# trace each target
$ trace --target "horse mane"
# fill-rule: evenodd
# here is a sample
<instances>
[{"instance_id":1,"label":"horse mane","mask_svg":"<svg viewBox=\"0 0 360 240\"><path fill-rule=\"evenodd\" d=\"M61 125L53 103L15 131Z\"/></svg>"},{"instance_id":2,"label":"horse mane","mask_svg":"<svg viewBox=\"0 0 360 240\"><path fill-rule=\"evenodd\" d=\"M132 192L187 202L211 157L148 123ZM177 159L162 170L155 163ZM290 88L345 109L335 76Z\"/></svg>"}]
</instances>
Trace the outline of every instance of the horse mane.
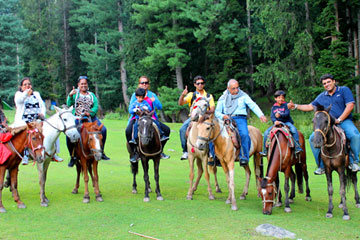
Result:
<instances>
[{"instance_id":1,"label":"horse mane","mask_svg":"<svg viewBox=\"0 0 360 240\"><path fill-rule=\"evenodd\" d=\"M210 119L211 115L211 112L209 115L209 113L207 113L212 111L207 111L203 116L202 114L200 118L199 119L199 123L202 123L207 120Z\"/></svg>"},{"instance_id":2,"label":"horse mane","mask_svg":"<svg viewBox=\"0 0 360 240\"><path fill-rule=\"evenodd\" d=\"M266 188L267 186L267 180L268 179L264 178L261 180L260 187L262 188Z\"/></svg>"},{"instance_id":3,"label":"horse mane","mask_svg":"<svg viewBox=\"0 0 360 240\"><path fill-rule=\"evenodd\" d=\"M323 105L320 105L316 106L316 111L324 111L325 109Z\"/></svg>"}]
</instances>

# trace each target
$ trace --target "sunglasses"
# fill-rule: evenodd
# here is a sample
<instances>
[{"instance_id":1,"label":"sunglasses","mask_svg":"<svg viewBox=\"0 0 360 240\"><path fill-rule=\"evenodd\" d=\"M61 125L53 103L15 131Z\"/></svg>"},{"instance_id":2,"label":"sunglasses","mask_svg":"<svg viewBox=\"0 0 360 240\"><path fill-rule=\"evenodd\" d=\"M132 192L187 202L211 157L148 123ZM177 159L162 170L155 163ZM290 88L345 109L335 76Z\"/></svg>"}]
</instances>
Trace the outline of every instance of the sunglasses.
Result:
<instances>
[{"instance_id":1,"label":"sunglasses","mask_svg":"<svg viewBox=\"0 0 360 240\"><path fill-rule=\"evenodd\" d=\"M82 79L86 79L87 81L88 77L86 76L79 76L78 80Z\"/></svg>"},{"instance_id":2,"label":"sunglasses","mask_svg":"<svg viewBox=\"0 0 360 240\"><path fill-rule=\"evenodd\" d=\"M149 84L148 80L147 82L140 82L141 85L148 85Z\"/></svg>"},{"instance_id":3,"label":"sunglasses","mask_svg":"<svg viewBox=\"0 0 360 240\"><path fill-rule=\"evenodd\" d=\"M194 84L196 85L205 85L205 82L198 82L196 83Z\"/></svg>"}]
</instances>

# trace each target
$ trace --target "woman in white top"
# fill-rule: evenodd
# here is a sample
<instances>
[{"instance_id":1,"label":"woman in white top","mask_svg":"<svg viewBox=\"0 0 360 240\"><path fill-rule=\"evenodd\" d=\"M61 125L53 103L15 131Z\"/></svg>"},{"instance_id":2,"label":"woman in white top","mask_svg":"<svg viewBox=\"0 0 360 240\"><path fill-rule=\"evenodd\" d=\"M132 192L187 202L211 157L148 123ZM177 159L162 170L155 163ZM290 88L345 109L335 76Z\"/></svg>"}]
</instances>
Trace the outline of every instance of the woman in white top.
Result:
<instances>
[{"instance_id":1,"label":"woman in white top","mask_svg":"<svg viewBox=\"0 0 360 240\"><path fill-rule=\"evenodd\" d=\"M31 81L29 77L24 77L21 82L18 90L15 95L14 99L16 107L16 112L13 126L15 127L23 125L29 122L35 121L37 119L45 119L46 109L44 102L41 97L39 92L33 90ZM62 159L55 154L53 159L58 162L63 161ZM25 165L28 163L28 158L25 154L22 164ZM57 152L59 152L59 140L56 141Z\"/></svg>"}]
</instances>

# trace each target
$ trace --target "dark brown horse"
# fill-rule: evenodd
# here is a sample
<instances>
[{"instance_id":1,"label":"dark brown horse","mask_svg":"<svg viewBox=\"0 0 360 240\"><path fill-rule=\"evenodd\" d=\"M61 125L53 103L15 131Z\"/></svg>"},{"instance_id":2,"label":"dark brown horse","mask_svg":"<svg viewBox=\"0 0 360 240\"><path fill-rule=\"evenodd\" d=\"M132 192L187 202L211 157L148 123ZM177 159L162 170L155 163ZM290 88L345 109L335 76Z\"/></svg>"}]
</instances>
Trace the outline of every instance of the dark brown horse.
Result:
<instances>
[{"instance_id":1,"label":"dark brown horse","mask_svg":"<svg viewBox=\"0 0 360 240\"><path fill-rule=\"evenodd\" d=\"M314 129L314 136L313 141L314 147L321 148L320 156L324 163L327 181L329 201L328 210L325 217L332 218L332 211L334 207L332 199L333 197L332 172L335 171L339 174L341 202L339 206L344 211L343 220L350 220L346 203L346 186L350 186L352 180L354 186L356 206L360 208L359 196L357 188L357 178L356 173L348 169L349 159L346 152L345 135L342 130L336 130L335 124L335 120L329 113L331 106L325 110L323 106L319 106L316 110L313 121Z\"/></svg>"},{"instance_id":2,"label":"dark brown horse","mask_svg":"<svg viewBox=\"0 0 360 240\"><path fill-rule=\"evenodd\" d=\"M263 214L271 214L273 205L281 206L281 193L279 187L279 171L284 172L285 178L284 188L285 192L285 212L291 212L290 204L295 196L295 177L297 177L298 182L299 192L303 193L303 177L305 178L306 186L306 201L311 201L310 190L308 184L308 175L306 163L306 155L304 138L301 132L298 132L300 145L303 150L297 158L294 153L294 148L289 146L288 131L289 130L282 125L274 126L270 133L271 141L268 153L268 166L265 178L261 179L261 185L260 194L262 198L263 206ZM292 189L289 198L289 192L290 188L289 183L290 178L292 181ZM295 165L296 176L292 168L291 167ZM280 200L276 203L276 196Z\"/></svg>"},{"instance_id":3,"label":"dark brown horse","mask_svg":"<svg viewBox=\"0 0 360 240\"><path fill-rule=\"evenodd\" d=\"M89 203L90 201L89 191L88 184L89 180L88 171L91 177L94 189L96 196L96 201L101 202L103 201L103 199L99 189L98 177L98 161L101 160L102 154L102 138L101 129L104 125L98 126L96 122L84 122L81 128L80 133L80 140L77 144L75 150L76 156L81 160L76 163L77 175L76 184L72 192L72 193L77 194L78 192L80 177L80 172L84 173L84 178L85 188L83 200L84 203Z\"/></svg>"},{"instance_id":4,"label":"dark brown horse","mask_svg":"<svg viewBox=\"0 0 360 240\"><path fill-rule=\"evenodd\" d=\"M148 171L149 169L149 160L153 158L154 164L154 176L156 184L156 188L155 191L157 195L157 200L164 200L160 192L159 179L159 175L160 155L162 151L162 145L160 141L160 136L159 132L154 125L152 118L153 112L141 111L137 113L139 115L138 124L138 133L139 139L138 143L137 150L141 159L142 164L144 172L145 189L145 193L144 202L150 202L149 193L151 191ZM131 167L133 175L133 193L137 193L136 175L138 172L138 162L134 163L131 163Z\"/></svg>"},{"instance_id":5,"label":"dark brown horse","mask_svg":"<svg viewBox=\"0 0 360 240\"><path fill-rule=\"evenodd\" d=\"M27 126L21 127L13 130L19 133L14 135L10 141L4 144L13 154L2 164L0 164L0 212L7 212L2 203L2 190L4 186L4 178L6 170L8 169L10 174L10 187L14 200L17 204L18 208L26 208L25 204L21 200L17 188L18 167L22 159L22 155L26 146L31 154L33 159L39 162L43 162L45 155L43 144L42 123L34 122L32 123L28 123Z\"/></svg>"}]
</instances>

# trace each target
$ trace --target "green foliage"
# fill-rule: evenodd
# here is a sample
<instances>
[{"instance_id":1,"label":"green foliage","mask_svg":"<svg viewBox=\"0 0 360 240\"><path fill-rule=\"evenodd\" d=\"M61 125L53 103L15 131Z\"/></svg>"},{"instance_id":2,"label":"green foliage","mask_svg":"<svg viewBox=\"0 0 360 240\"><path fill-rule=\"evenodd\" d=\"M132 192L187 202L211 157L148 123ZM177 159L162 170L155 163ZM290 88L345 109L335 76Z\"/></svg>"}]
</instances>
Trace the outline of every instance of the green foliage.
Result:
<instances>
[{"instance_id":1,"label":"green foliage","mask_svg":"<svg viewBox=\"0 0 360 240\"><path fill-rule=\"evenodd\" d=\"M178 112L186 106L179 106L178 104L178 100L181 93L181 90L177 88L169 88L165 86L158 88L159 98L159 99L162 104L164 113L172 118L177 115Z\"/></svg>"}]
</instances>

